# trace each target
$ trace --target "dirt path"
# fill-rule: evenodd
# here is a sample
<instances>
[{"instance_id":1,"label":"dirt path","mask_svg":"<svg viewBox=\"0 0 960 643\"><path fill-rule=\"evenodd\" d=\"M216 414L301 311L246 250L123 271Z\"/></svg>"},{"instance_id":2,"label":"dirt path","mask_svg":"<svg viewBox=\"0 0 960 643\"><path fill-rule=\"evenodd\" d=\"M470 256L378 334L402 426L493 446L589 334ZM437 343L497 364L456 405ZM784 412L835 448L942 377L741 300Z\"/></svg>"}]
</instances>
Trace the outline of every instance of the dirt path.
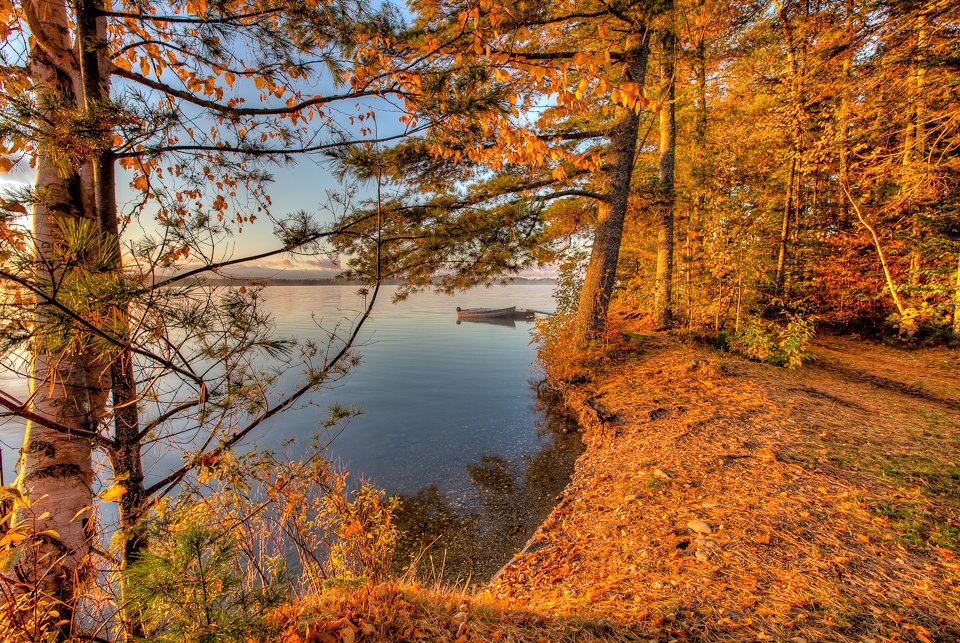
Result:
<instances>
[{"instance_id":1,"label":"dirt path","mask_svg":"<svg viewBox=\"0 0 960 643\"><path fill-rule=\"evenodd\" d=\"M527 552L504 570L490 591L507 605L606 618L643 636L701 640L869 641L904 640L960 640L960 393L960 353L943 349L906 352L848 339L820 339L813 348L818 363L796 371L780 370L627 326L632 346L598 364L592 381L567 390L568 398L588 424L585 452L565 496Z\"/></svg>"}]
</instances>

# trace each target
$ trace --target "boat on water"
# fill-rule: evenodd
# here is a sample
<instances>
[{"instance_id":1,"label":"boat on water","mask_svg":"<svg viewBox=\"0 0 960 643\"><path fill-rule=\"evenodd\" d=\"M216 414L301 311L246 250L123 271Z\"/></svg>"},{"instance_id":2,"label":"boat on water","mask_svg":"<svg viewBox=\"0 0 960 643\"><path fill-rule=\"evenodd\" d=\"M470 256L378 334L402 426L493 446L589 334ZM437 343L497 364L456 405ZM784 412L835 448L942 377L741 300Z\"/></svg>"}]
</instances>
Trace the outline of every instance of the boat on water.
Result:
<instances>
[{"instance_id":1,"label":"boat on water","mask_svg":"<svg viewBox=\"0 0 960 643\"><path fill-rule=\"evenodd\" d=\"M464 309L457 306L457 316L462 319L479 318L504 318L513 319L517 314L516 307L512 306L505 308L470 308Z\"/></svg>"},{"instance_id":2,"label":"boat on water","mask_svg":"<svg viewBox=\"0 0 960 643\"><path fill-rule=\"evenodd\" d=\"M527 309L518 309L514 306L504 308L469 308L465 309L457 307L458 322L461 320L469 321L492 320L534 320L538 311Z\"/></svg>"}]
</instances>

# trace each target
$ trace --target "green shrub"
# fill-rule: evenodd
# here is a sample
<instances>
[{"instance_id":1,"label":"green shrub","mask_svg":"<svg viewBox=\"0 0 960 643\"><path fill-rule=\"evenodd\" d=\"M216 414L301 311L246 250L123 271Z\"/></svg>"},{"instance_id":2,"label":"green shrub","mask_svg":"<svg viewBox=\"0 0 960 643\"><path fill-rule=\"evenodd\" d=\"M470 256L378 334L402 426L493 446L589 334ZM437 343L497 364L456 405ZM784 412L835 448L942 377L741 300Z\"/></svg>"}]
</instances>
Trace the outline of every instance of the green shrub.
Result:
<instances>
[{"instance_id":1,"label":"green shrub","mask_svg":"<svg viewBox=\"0 0 960 643\"><path fill-rule=\"evenodd\" d=\"M768 324L756 318L749 318L741 330L733 335L728 341L730 350L756 361L768 362L777 355L777 344L774 340Z\"/></svg>"},{"instance_id":2,"label":"green shrub","mask_svg":"<svg viewBox=\"0 0 960 643\"><path fill-rule=\"evenodd\" d=\"M240 570L241 556L238 543L232 536L196 523L186 523L165 531L170 539L145 552L124 572L129 599L145 628L146 641L246 641L252 635L265 638L273 634L263 618L267 612L283 603L287 596L286 585L281 578L270 578L267 582L249 583Z\"/></svg>"},{"instance_id":3,"label":"green shrub","mask_svg":"<svg viewBox=\"0 0 960 643\"><path fill-rule=\"evenodd\" d=\"M807 362L812 361L813 355L806 349L815 334L813 322L798 315L790 315L785 325L774 322L767 322L754 317L748 318L741 330L724 338L728 349L756 361L789 368L796 368Z\"/></svg>"}]
</instances>

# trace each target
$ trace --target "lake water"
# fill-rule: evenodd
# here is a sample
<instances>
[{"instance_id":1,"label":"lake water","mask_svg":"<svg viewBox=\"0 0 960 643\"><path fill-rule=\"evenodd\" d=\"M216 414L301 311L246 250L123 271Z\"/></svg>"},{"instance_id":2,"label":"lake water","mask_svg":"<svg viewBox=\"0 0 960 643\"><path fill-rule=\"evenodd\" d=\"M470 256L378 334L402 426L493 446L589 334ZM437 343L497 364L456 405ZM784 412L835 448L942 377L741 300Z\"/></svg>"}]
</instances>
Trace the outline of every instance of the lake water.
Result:
<instances>
[{"instance_id":1,"label":"lake water","mask_svg":"<svg viewBox=\"0 0 960 643\"><path fill-rule=\"evenodd\" d=\"M289 410L265 424L251 439L260 448L281 449L292 438L306 447L320 427L332 403L363 408L364 414L348 420L329 451L354 476L360 476L404 500L398 519L407 552L432 542L430 556L447 578L469 575L480 581L496 571L526 539L549 511L566 482L581 448L579 437L563 432L570 428L540 403L530 382L537 378L529 321L506 324L457 322L455 307L510 306L552 311L552 285L518 285L470 291L451 296L423 292L397 304L390 303L396 287L385 287L372 318L360 333L362 362L342 381L313 397L310 404ZM341 320L352 320L364 305L356 286L287 286L266 288L264 294L280 335L304 340L325 338L324 330ZM22 438L22 427L9 420L0 426L4 473L8 483L12 480L14 455ZM147 475L155 480L176 463L170 454L155 460ZM22 395L22 382L0 373L0 387ZM301 380L293 370L278 383L282 389L293 390Z\"/></svg>"}]
</instances>

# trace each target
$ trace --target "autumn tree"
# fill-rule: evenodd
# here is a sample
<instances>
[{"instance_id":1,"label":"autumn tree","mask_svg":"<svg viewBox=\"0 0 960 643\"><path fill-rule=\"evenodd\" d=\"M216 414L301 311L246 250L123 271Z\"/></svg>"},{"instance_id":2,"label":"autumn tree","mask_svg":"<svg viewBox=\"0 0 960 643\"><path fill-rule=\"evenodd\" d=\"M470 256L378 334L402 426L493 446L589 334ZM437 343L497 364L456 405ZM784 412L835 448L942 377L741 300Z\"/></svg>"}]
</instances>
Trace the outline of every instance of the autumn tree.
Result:
<instances>
[{"instance_id":1,"label":"autumn tree","mask_svg":"<svg viewBox=\"0 0 960 643\"><path fill-rule=\"evenodd\" d=\"M660 53L659 71L661 91L658 110L659 134L659 150L660 154L658 172L660 194L657 207L657 248L654 320L658 328L668 328L672 323L672 305L674 246L676 137L676 36L674 24L674 6L671 2L667 7L664 27L659 35Z\"/></svg>"},{"instance_id":2,"label":"autumn tree","mask_svg":"<svg viewBox=\"0 0 960 643\"><path fill-rule=\"evenodd\" d=\"M25 588L38 591L59 615L62 636L68 636L74 608L85 578L84 564L95 547L92 452L106 454L113 476L102 501L118 501L122 566L146 546L143 528L150 507L199 467L210 465L262 423L344 371L355 334L332 338L332 351L309 345L297 353L289 342L271 337L256 290L238 290L222 296L199 296L194 278L234 265L284 252L317 254L327 238L344 232L343 221L322 224L304 213L282 218L271 213L266 165L371 138L369 129L338 124L337 107L404 93L394 82L356 68L348 74L341 63L394 27L389 8L376 15L353 3L170 2L166 3L62 1L0 5L7 39L2 80L4 171L28 165L37 169L34 189L5 196L3 267L6 364L19 369L23 349L30 354L28 400L3 392L0 404L27 421L17 492L33 498L32 522L23 507L5 542L33 538L32 562L17 569ZM195 436L180 466L148 484L142 470L146 445L186 431ZM224 257L221 240L263 217L272 219L277 246L254 257ZM266 386L279 372L258 370L249 357L259 351L286 362L300 358L305 364L305 383L294 392L277 398ZM119 208L117 177L128 182L134 197L122 212ZM32 207L32 232L15 217ZM126 618L126 634L137 635L136 619ZM369 107L360 107L356 118L368 118ZM147 232L137 235L131 223L143 224Z\"/></svg>"},{"instance_id":3,"label":"autumn tree","mask_svg":"<svg viewBox=\"0 0 960 643\"><path fill-rule=\"evenodd\" d=\"M425 137L397 150L397 171L415 186L396 208L396 225L410 231L409 242L393 251L404 258L402 273L412 279L458 287L508 274L531 262L550 260L574 237L587 232L592 240L592 251L577 315L577 336L585 342L605 328L607 311L616 278L620 246L644 113L655 101L644 94L652 34L666 8L658 2L614 6L587 2L535 5L485 2L415 4L418 22L405 36L407 74L416 75L424 94L408 110L438 122ZM354 155L340 160L362 169L363 161ZM445 231L452 243L441 243L431 230Z\"/></svg>"}]
</instances>

